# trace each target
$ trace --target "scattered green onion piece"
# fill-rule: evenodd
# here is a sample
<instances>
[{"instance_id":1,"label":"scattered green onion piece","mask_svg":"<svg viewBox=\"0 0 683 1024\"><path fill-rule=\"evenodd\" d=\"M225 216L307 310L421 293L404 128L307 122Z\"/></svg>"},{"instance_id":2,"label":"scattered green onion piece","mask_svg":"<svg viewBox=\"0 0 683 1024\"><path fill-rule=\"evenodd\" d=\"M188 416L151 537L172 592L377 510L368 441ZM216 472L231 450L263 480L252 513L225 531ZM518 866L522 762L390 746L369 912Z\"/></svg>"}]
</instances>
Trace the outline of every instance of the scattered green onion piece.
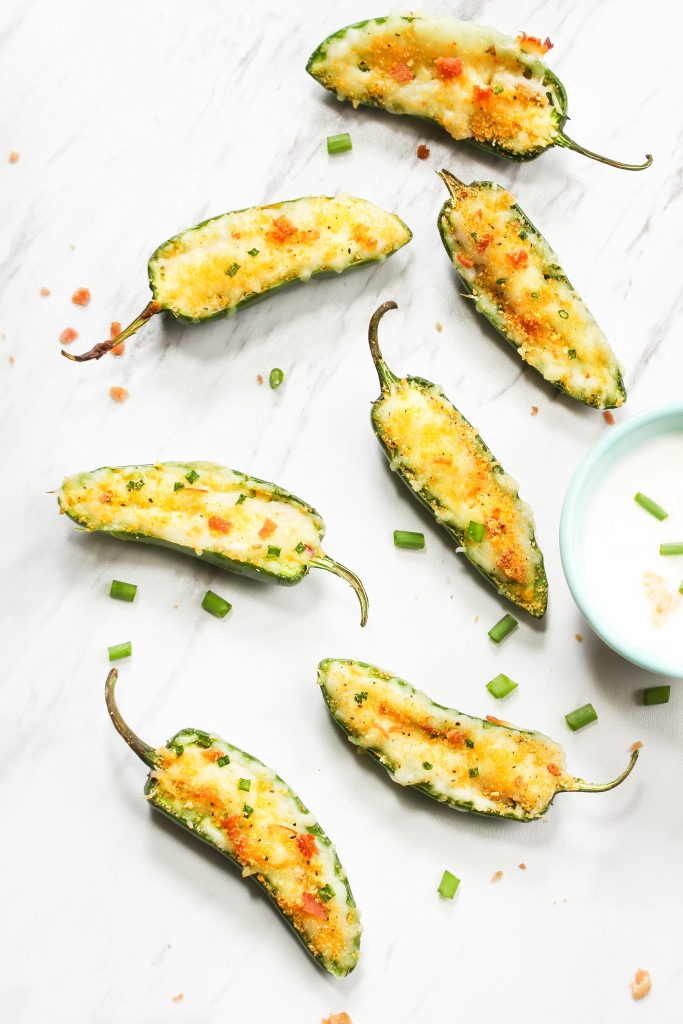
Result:
<instances>
[{"instance_id":1,"label":"scattered green onion piece","mask_svg":"<svg viewBox=\"0 0 683 1024\"><path fill-rule=\"evenodd\" d=\"M328 902L334 897L335 893L334 889L328 884L327 884L318 890L318 895L324 902Z\"/></svg>"},{"instance_id":2,"label":"scattered green onion piece","mask_svg":"<svg viewBox=\"0 0 683 1024\"><path fill-rule=\"evenodd\" d=\"M202 608L218 618L223 618L231 611L232 605L227 601L209 589L206 593L202 601Z\"/></svg>"},{"instance_id":3,"label":"scattered green onion piece","mask_svg":"<svg viewBox=\"0 0 683 1024\"><path fill-rule=\"evenodd\" d=\"M444 870L442 878L437 891L438 891L439 895L446 899L453 899L460 883L460 880L448 870Z\"/></svg>"},{"instance_id":4,"label":"scattered green onion piece","mask_svg":"<svg viewBox=\"0 0 683 1024\"><path fill-rule=\"evenodd\" d=\"M465 738L464 742L466 747L470 749L473 749L475 745L473 740L469 738Z\"/></svg>"},{"instance_id":5,"label":"scattered green onion piece","mask_svg":"<svg viewBox=\"0 0 683 1024\"><path fill-rule=\"evenodd\" d=\"M134 480L129 480L126 485L128 491L137 491L141 490L145 482L142 478L136 481Z\"/></svg>"},{"instance_id":6,"label":"scattered green onion piece","mask_svg":"<svg viewBox=\"0 0 683 1024\"><path fill-rule=\"evenodd\" d=\"M240 266L238 263L234 262L228 269L226 272L229 277L234 277L240 268Z\"/></svg>"},{"instance_id":7,"label":"scattered green onion piece","mask_svg":"<svg viewBox=\"0 0 683 1024\"><path fill-rule=\"evenodd\" d=\"M274 557L276 558L280 556L281 552L281 548L276 546L269 545L267 551L268 557Z\"/></svg>"},{"instance_id":8,"label":"scattered green onion piece","mask_svg":"<svg viewBox=\"0 0 683 1024\"><path fill-rule=\"evenodd\" d=\"M515 689L519 685L506 675L501 673L491 680L486 687L490 694L496 699L501 699L505 697Z\"/></svg>"},{"instance_id":9,"label":"scattered green onion piece","mask_svg":"<svg viewBox=\"0 0 683 1024\"><path fill-rule=\"evenodd\" d=\"M230 758L228 754L226 754L218 758L216 762L217 766L222 767L230 764Z\"/></svg>"},{"instance_id":10,"label":"scattered green onion piece","mask_svg":"<svg viewBox=\"0 0 683 1024\"><path fill-rule=\"evenodd\" d=\"M300 542L295 546L295 551L300 554L306 549L306 546L304 542Z\"/></svg>"},{"instance_id":11,"label":"scattered green onion piece","mask_svg":"<svg viewBox=\"0 0 683 1024\"><path fill-rule=\"evenodd\" d=\"M504 90L504 87L499 84L497 84L493 86L493 93L499 95L497 94L501 94Z\"/></svg>"},{"instance_id":12,"label":"scattered green onion piece","mask_svg":"<svg viewBox=\"0 0 683 1024\"><path fill-rule=\"evenodd\" d=\"M572 348L569 348L567 352L568 358L571 359L576 359L577 355L576 349Z\"/></svg>"},{"instance_id":13,"label":"scattered green onion piece","mask_svg":"<svg viewBox=\"0 0 683 1024\"><path fill-rule=\"evenodd\" d=\"M199 474L193 469L192 469L185 475L185 479L191 484L192 484L199 478Z\"/></svg>"},{"instance_id":14,"label":"scattered green onion piece","mask_svg":"<svg viewBox=\"0 0 683 1024\"><path fill-rule=\"evenodd\" d=\"M248 256L249 254L252 258L259 254L259 250L255 248L253 248L248 251Z\"/></svg>"},{"instance_id":15,"label":"scattered green onion piece","mask_svg":"<svg viewBox=\"0 0 683 1024\"><path fill-rule=\"evenodd\" d=\"M213 741L209 734L205 732L201 731L196 731L195 736L194 742L199 746L205 749L210 749L213 745Z\"/></svg>"},{"instance_id":16,"label":"scattered green onion piece","mask_svg":"<svg viewBox=\"0 0 683 1024\"><path fill-rule=\"evenodd\" d=\"M132 584L115 580L112 580L110 591L110 597L120 600L128 602L134 601L137 591L137 585Z\"/></svg>"},{"instance_id":17,"label":"scattered green onion piece","mask_svg":"<svg viewBox=\"0 0 683 1024\"><path fill-rule=\"evenodd\" d=\"M508 613L502 618L488 631L488 635L493 642L499 643L507 637L518 625L518 621L515 617Z\"/></svg>"},{"instance_id":18,"label":"scattered green onion piece","mask_svg":"<svg viewBox=\"0 0 683 1024\"><path fill-rule=\"evenodd\" d=\"M273 368L270 372L269 378L269 382L271 389L277 389L282 383L284 379L284 372L279 368Z\"/></svg>"},{"instance_id":19,"label":"scattered green onion piece","mask_svg":"<svg viewBox=\"0 0 683 1024\"><path fill-rule=\"evenodd\" d=\"M590 723L598 720L598 716L592 704L588 703L566 715L565 719L569 727L574 731L578 731Z\"/></svg>"},{"instance_id":20,"label":"scattered green onion piece","mask_svg":"<svg viewBox=\"0 0 683 1024\"><path fill-rule=\"evenodd\" d=\"M243 818L249 818L255 809L249 805L245 803L243 806Z\"/></svg>"},{"instance_id":21,"label":"scattered green onion piece","mask_svg":"<svg viewBox=\"0 0 683 1024\"><path fill-rule=\"evenodd\" d=\"M496 279L496 285L502 285L506 283L506 279L505 277L501 277L501 278Z\"/></svg>"},{"instance_id":22,"label":"scattered green onion piece","mask_svg":"<svg viewBox=\"0 0 683 1024\"><path fill-rule=\"evenodd\" d=\"M432 770L433 766L432 764L426 761L422 764L423 769L428 771Z\"/></svg>"},{"instance_id":23,"label":"scattered green onion piece","mask_svg":"<svg viewBox=\"0 0 683 1024\"><path fill-rule=\"evenodd\" d=\"M177 481L174 484L174 492L176 492L180 490L185 488L185 484L181 482Z\"/></svg>"},{"instance_id":24,"label":"scattered green onion piece","mask_svg":"<svg viewBox=\"0 0 683 1024\"><path fill-rule=\"evenodd\" d=\"M184 748L182 745L178 744L174 744L172 748L175 753L177 757L179 757L183 754Z\"/></svg>"},{"instance_id":25,"label":"scattered green onion piece","mask_svg":"<svg viewBox=\"0 0 683 1024\"><path fill-rule=\"evenodd\" d=\"M661 685L644 689L643 694L643 704L646 706L668 703L670 698L670 685Z\"/></svg>"},{"instance_id":26,"label":"scattered green onion piece","mask_svg":"<svg viewBox=\"0 0 683 1024\"><path fill-rule=\"evenodd\" d=\"M558 315L563 319L568 319L569 315L567 311L563 309L558 310Z\"/></svg>"},{"instance_id":27,"label":"scattered green onion piece","mask_svg":"<svg viewBox=\"0 0 683 1024\"><path fill-rule=\"evenodd\" d=\"M240 778L238 782L238 789L244 791L250 791L251 781L250 779Z\"/></svg>"},{"instance_id":28,"label":"scattered green onion piece","mask_svg":"<svg viewBox=\"0 0 683 1024\"><path fill-rule=\"evenodd\" d=\"M534 300L539 298L539 292L537 291L532 291L531 294L531 298L534 299Z\"/></svg>"},{"instance_id":29,"label":"scattered green onion piece","mask_svg":"<svg viewBox=\"0 0 683 1024\"><path fill-rule=\"evenodd\" d=\"M108 650L109 661L116 661L131 656L132 652L132 644L130 640L126 642L109 647Z\"/></svg>"},{"instance_id":30,"label":"scattered green onion piece","mask_svg":"<svg viewBox=\"0 0 683 1024\"><path fill-rule=\"evenodd\" d=\"M477 767L473 767L468 769L468 774L470 778L474 778L479 776L479 768Z\"/></svg>"},{"instance_id":31,"label":"scattered green onion piece","mask_svg":"<svg viewBox=\"0 0 683 1024\"><path fill-rule=\"evenodd\" d=\"M679 555L683 554L683 542L671 542L671 543L660 544L660 555L664 556L673 555Z\"/></svg>"},{"instance_id":32,"label":"scattered green onion piece","mask_svg":"<svg viewBox=\"0 0 683 1024\"><path fill-rule=\"evenodd\" d=\"M519 238L525 241L528 237L528 233L524 230L519 232Z\"/></svg>"},{"instance_id":33,"label":"scattered green onion piece","mask_svg":"<svg viewBox=\"0 0 683 1024\"><path fill-rule=\"evenodd\" d=\"M352 141L349 133L342 133L327 137L327 148L328 154L335 154L352 150Z\"/></svg>"},{"instance_id":34,"label":"scattered green onion piece","mask_svg":"<svg viewBox=\"0 0 683 1024\"><path fill-rule=\"evenodd\" d=\"M399 530L395 530L393 534L394 539L394 543L396 547L414 550L420 550L425 548L425 538L423 533L410 531Z\"/></svg>"},{"instance_id":35,"label":"scattered green onion piece","mask_svg":"<svg viewBox=\"0 0 683 1024\"><path fill-rule=\"evenodd\" d=\"M634 500L643 508L660 521L662 521L668 517L668 513L658 504L650 498L638 491L634 497Z\"/></svg>"},{"instance_id":36,"label":"scattered green onion piece","mask_svg":"<svg viewBox=\"0 0 683 1024\"><path fill-rule=\"evenodd\" d=\"M239 505L245 502L246 500L246 496L244 493L240 493L237 499L235 505Z\"/></svg>"},{"instance_id":37,"label":"scattered green onion piece","mask_svg":"<svg viewBox=\"0 0 683 1024\"><path fill-rule=\"evenodd\" d=\"M354 694L354 699L356 703L360 706L368 697L368 691L361 691L358 693Z\"/></svg>"},{"instance_id":38,"label":"scattered green onion piece","mask_svg":"<svg viewBox=\"0 0 683 1024\"><path fill-rule=\"evenodd\" d=\"M486 530L485 525L474 521L470 521L466 530L466 538L478 543L482 541L484 538Z\"/></svg>"}]
</instances>

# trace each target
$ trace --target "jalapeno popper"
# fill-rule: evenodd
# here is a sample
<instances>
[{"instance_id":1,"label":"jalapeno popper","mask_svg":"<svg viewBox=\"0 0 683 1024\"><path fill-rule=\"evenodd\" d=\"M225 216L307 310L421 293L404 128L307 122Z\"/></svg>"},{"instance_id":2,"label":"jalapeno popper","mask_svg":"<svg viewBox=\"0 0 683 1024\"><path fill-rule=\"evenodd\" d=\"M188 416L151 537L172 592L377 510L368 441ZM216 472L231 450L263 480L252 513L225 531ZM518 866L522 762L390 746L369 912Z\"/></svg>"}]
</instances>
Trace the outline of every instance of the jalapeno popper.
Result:
<instances>
[{"instance_id":1,"label":"jalapeno popper","mask_svg":"<svg viewBox=\"0 0 683 1024\"><path fill-rule=\"evenodd\" d=\"M350 570L329 558L320 547L326 527L318 513L308 504L278 486L213 463L203 462L169 462L156 464L97 469L67 477L58 493L59 509L87 531L104 532L116 538L164 546L191 554L231 572L288 586L298 584L312 567L328 570L346 580L356 592L361 606L361 625L366 625L368 601L361 581Z\"/></svg>"},{"instance_id":2,"label":"jalapeno popper","mask_svg":"<svg viewBox=\"0 0 683 1024\"><path fill-rule=\"evenodd\" d=\"M598 409L614 408L622 405L627 397L620 367L606 338L583 301L574 289L558 262L557 256L507 190L492 182L474 182L467 186L445 169L440 174L451 194L439 215L438 226L445 249L477 309L516 350L522 359L537 370L545 379L574 398Z\"/></svg>"},{"instance_id":3,"label":"jalapeno popper","mask_svg":"<svg viewBox=\"0 0 683 1024\"><path fill-rule=\"evenodd\" d=\"M312 957L334 976L350 974L358 961L361 930L360 919L346 875L333 845L313 815L294 792L274 771L252 756L212 734L194 729L182 729L164 746L155 749L144 742L124 723L113 695L118 672L113 668L107 677L105 693L108 711L115 728L150 770L145 792L150 804L241 868L243 878L253 876L274 902Z\"/></svg>"},{"instance_id":4,"label":"jalapeno popper","mask_svg":"<svg viewBox=\"0 0 683 1024\"><path fill-rule=\"evenodd\" d=\"M604 784L592 784L566 773L564 751L559 744L538 732L521 729L492 718L482 720L432 702L428 696L397 677L374 666L353 660L324 659L318 667L318 682L331 715L354 745L367 750L399 785L415 787L427 795L458 810L528 821L541 817L559 792L603 792L618 786L629 774L638 758L638 749L633 751L628 766L616 779Z\"/></svg>"},{"instance_id":5,"label":"jalapeno popper","mask_svg":"<svg viewBox=\"0 0 683 1024\"><path fill-rule=\"evenodd\" d=\"M381 394L372 405L371 416L373 427L393 469L454 539L469 561L506 598L536 617L542 617L546 611L548 586L542 554L535 540L533 515L528 505L519 498L516 482L506 473L476 431L435 384L418 377L398 378L387 366L381 354L377 337L379 322L388 310L398 307L390 300L381 305L371 318L369 332L370 347L381 385Z\"/></svg>"},{"instance_id":6,"label":"jalapeno popper","mask_svg":"<svg viewBox=\"0 0 683 1024\"><path fill-rule=\"evenodd\" d=\"M227 213L203 222L169 239L154 252L147 265L152 298L139 317L115 338L98 344L80 356L63 351L65 357L78 362L98 359L134 333L156 314L165 310L180 319L196 323L222 316L231 316L238 308L296 280L305 281L322 272L342 272L352 267L385 259L412 239L411 231L398 217L363 199L347 195L310 197Z\"/></svg>"},{"instance_id":7,"label":"jalapeno popper","mask_svg":"<svg viewBox=\"0 0 683 1024\"><path fill-rule=\"evenodd\" d=\"M567 117L567 94L561 82L541 59L553 44L522 33L513 39L493 29L446 17L431 17L390 15L353 24L336 32L323 41L309 58L306 71L341 100L350 100L354 106L371 105L396 114L414 115L440 124L455 140L466 140L497 155L516 160L533 159L552 146L571 149L600 162L628 170L642 170L653 162L650 154L642 164L626 164L594 153L577 144L563 132Z\"/></svg>"}]
</instances>

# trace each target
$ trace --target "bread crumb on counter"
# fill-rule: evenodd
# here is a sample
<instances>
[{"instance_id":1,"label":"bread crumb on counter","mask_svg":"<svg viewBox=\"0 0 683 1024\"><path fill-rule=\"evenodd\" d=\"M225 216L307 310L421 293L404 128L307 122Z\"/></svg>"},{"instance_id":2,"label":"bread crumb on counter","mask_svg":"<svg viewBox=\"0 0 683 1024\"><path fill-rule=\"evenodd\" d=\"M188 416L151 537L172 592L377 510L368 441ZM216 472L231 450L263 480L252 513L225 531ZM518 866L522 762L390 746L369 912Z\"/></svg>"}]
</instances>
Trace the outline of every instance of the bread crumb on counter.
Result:
<instances>
[{"instance_id":1,"label":"bread crumb on counter","mask_svg":"<svg viewBox=\"0 0 683 1024\"><path fill-rule=\"evenodd\" d=\"M87 306L91 299L91 294L88 288L81 287L75 290L72 296L72 303L81 306Z\"/></svg>"},{"instance_id":2,"label":"bread crumb on counter","mask_svg":"<svg viewBox=\"0 0 683 1024\"><path fill-rule=\"evenodd\" d=\"M173 996L171 1000L173 1003L177 1003L183 1000L184 998L184 993L178 993L177 995Z\"/></svg>"},{"instance_id":3,"label":"bread crumb on counter","mask_svg":"<svg viewBox=\"0 0 683 1024\"><path fill-rule=\"evenodd\" d=\"M117 386L112 386L109 390L110 397L117 403L123 403L128 399L129 393L126 388Z\"/></svg>"},{"instance_id":4,"label":"bread crumb on counter","mask_svg":"<svg viewBox=\"0 0 683 1024\"><path fill-rule=\"evenodd\" d=\"M263 376L260 374L258 374L256 380L257 378L257 382L259 385L263 384Z\"/></svg>"},{"instance_id":5,"label":"bread crumb on counter","mask_svg":"<svg viewBox=\"0 0 683 1024\"><path fill-rule=\"evenodd\" d=\"M649 971L640 968L636 971L634 981L630 983L631 992L633 1000L638 1000L642 999L647 995L651 988L651 977Z\"/></svg>"},{"instance_id":6,"label":"bread crumb on counter","mask_svg":"<svg viewBox=\"0 0 683 1024\"><path fill-rule=\"evenodd\" d=\"M606 410L603 414L603 418L608 425L614 425L615 421L614 415L610 410Z\"/></svg>"},{"instance_id":7,"label":"bread crumb on counter","mask_svg":"<svg viewBox=\"0 0 683 1024\"><path fill-rule=\"evenodd\" d=\"M495 871L490 880L492 882L496 882L500 881L503 877L503 872L504 871L500 870Z\"/></svg>"},{"instance_id":8,"label":"bread crumb on counter","mask_svg":"<svg viewBox=\"0 0 683 1024\"><path fill-rule=\"evenodd\" d=\"M436 330L439 334L441 331L442 333L443 327L442 323L437 321L435 325Z\"/></svg>"},{"instance_id":9,"label":"bread crumb on counter","mask_svg":"<svg viewBox=\"0 0 683 1024\"><path fill-rule=\"evenodd\" d=\"M537 415L539 411L539 407L534 405L531 408L531 416L535 416Z\"/></svg>"},{"instance_id":10,"label":"bread crumb on counter","mask_svg":"<svg viewBox=\"0 0 683 1024\"><path fill-rule=\"evenodd\" d=\"M526 870L527 867L525 863L523 862L522 862L518 864L518 868L523 871Z\"/></svg>"},{"instance_id":11,"label":"bread crumb on counter","mask_svg":"<svg viewBox=\"0 0 683 1024\"><path fill-rule=\"evenodd\" d=\"M39 294L44 297L50 296L51 294L50 289L45 286L44 286L40 288L40 290Z\"/></svg>"},{"instance_id":12,"label":"bread crumb on counter","mask_svg":"<svg viewBox=\"0 0 683 1024\"><path fill-rule=\"evenodd\" d=\"M352 1024L351 1019L347 1013L343 1012L338 1014L332 1014L321 1022L321 1024Z\"/></svg>"},{"instance_id":13,"label":"bread crumb on counter","mask_svg":"<svg viewBox=\"0 0 683 1024\"><path fill-rule=\"evenodd\" d=\"M582 642L584 638L583 637L582 633L577 632L576 634L575 632L575 638L577 642Z\"/></svg>"},{"instance_id":14,"label":"bread crumb on counter","mask_svg":"<svg viewBox=\"0 0 683 1024\"><path fill-rule=\"evenodd\" d=\"M18 162L20 158L20 153L17 151L11 151L9 154L8 161L10 164L14 164Z\"/></svg>"},{"instance_id":15,"label":"bread crumb on counter","mask_svg":"<svg viewBox=\"0 0 683 1024\"><path fill-rule=\"evenodd\" d=\"M421 144L417 147L416 154L419 159L424 160L428 158L431 151L425 144Z\"/></svg>"},{"instance_id":16,"label":"bread crumb on counter","mask_svg":"<svg viewBox=\"0 0 683 1024\"><path fill-rule=\"evenodd\" d=\"M78 338L78 332L70 326L63 330L59 336L59 341L63 344L69 344Z\"/></svg>"}]
</instances>

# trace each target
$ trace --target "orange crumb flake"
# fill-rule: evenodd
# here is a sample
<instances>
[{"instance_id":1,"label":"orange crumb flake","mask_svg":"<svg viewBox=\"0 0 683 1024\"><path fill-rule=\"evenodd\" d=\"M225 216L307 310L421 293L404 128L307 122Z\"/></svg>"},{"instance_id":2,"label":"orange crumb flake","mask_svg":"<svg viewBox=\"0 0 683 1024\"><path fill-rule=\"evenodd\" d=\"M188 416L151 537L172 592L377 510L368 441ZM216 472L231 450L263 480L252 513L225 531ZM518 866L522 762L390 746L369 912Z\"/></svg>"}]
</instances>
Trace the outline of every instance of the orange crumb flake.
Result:
<instances>
[{"instance_id":1,"label":"orange crumb flake","mask_svg":"<svg viewBox=\"0 0 683 1024\"><path fill-rule=\"evenodd\" d=\"M441 333L443 329L443 324L442 326L441 322L436 322L435 327L437 332Z\"/></svg>"},{"instance_id":2,"label":"orange crumb flake","mask_svg":"<svg viewBox=\"0 0 683 1024\"><path fill-rule=\"evenodd\" d=\"M531 416L535 416L538 415L539 410L538 406L533 405L531 408Z\"/></svg>"},{"instance_id":3,"label":"orange crumb flake","mask_svg":"<svg viewBox=\"0 0 683 1024\"><path fill-rule=\"evenodd\" d=\"M50 296L51 293L49 288L48 288L44 286L40 288L40 290L39 294L44 297Z\"/></svg>"},{"instance_id":4,"label":"orange crumb flake","mask_svg":"<svg viewBox=\"0 0 683 1024\"><path fill-rule=\"evenodd\" d=\"M257 378L257 382L259 385L263 384L263 380L264 380L263 376L260 374L258 374L256 380Z\"/></svg>"},{"instance_id":5,"label":"orange crumb flake","mask_svg":"<svg viewBox=\"0 0 683 1024\"><path fill-rule=\"evenodd\" d=\"M634 1000L639 1000L645 997L651 989L651 977L649 971L639 968L636 972L634 982L630 983L631 992Z\"/></svg>"},{"instance_id":6,"label":"orange crumb flake","mask_svg":"<svg viewBox=\"0 0 683 1024\"><path fill-rule=\"evenodd\" d=\"M582 634L577 632L575 635L575 638L577 642L582 642L584 638Z\"/></svg>"},{"instance_id":7,"label":"orange crumb flake","mask_svg":"<svg viewBox=\"0 0 683 1024\"><path fill-rule=\"evenodd\" d=\"M473 92L473 98L475 103L486 104L492 95L492 89L489 87L482 88L476 85L475 84Z\"/></svg>"},{"instance_id":8,"label":"orange crumb flake","mask_svg":"<svg viewBox=\"0 0 683 1024\"><path fill-rule=\"evenodd\" d=\"M491 882L496 882L500 881L503 877L503 872L502 870L498 870L496 871L495 871L491 878Z\"/></svg>"},{"instance_id":9,"label":"orange crumb flake","mask_svg":"<svg viewBox=\"0 0 683 1024\"><path fill-rule=\"evenodd\" d=\"M526 870L527 867L525 863L523 862L522 862L518 864L518 868L523 871Z\"/></svg>"},{"instance_id":10,"label":"orange crumb flake","mask_svg":"<svg viewBox=\"0 0 683 1024\"><path fill-rule=\"evenodd\" d=\"M282 215L273 220L271 228L266 234L266 238L271 241L278 243L284 243L293 236L297 234L297 229L286 216Z\"/></svg>"},{"instance_id":11,"label":"orange crumb flake","mask_svg":"<svg viewBox=\"0 0 683 1024\"><path fill-rule=\"evenodd\" d=\"M21 154L17 151L11 151L9 154L8 160L10 164L14 164L18 162Z\"/></svg>"},{"instance_id":12,"label":"orange crumb flake","mask_svg":"<svg viewBox=\"0 0 683 1024\"><path fill-rule=\"evenodd\" d=\"M332 1014L321 1022L321 1024L352 1024L351 1019L347 1013L343 1012L336 1014Z\"/></svg>"},{"instance_id":13,"label":"orange crumb flake","mask_svg":"<svg viewBox=\"0 0 683 1024\"><path fill-rule=\"evenodd\" d=\"M79 336L77 331L71 327L68 327L63 330L59 336L59 341L63 344L69 344L75 340Z\"/></svg>"},{"instance_id":14,"label":"orange crumb flake","mask_svg":"<svg viewBox=\"0 0 683 1024\"><path fill-rule=\"evenodd\" d=\"M87 306L92 298L89 289L81 287L81 288L76 289L72 296L72 302L77 305L82 306Z\"/></svg>"},{"instance_id":15,"label":"orange crumb flake","mask_svg":"<svg viewBox=\"0 0 683 1024\"><path fill-rule=\"evenodd\" d=\"M521 249L514 252L506 254L509 261L516 267L525 267L528 263L528 251Z\"/></svg>"},{"instance_id":16,"label":"orange crumb flake","mask_svg":"<svg viewBox=\"0 0 683 1024\"><path fill-rule=\"evenodd\" d=\"M430 155L430 149L424 144L420 144L417 148L416 153L417 157L422 160L426 160Z\"/></svg>"},{"instance_id":17,"label":"orange crumb flake","mask_svg":"<svg viewBox=\"0 0 683 1024\"><path fill-rule=\"evenodd\" d=\"M259 536L263 539L270 537L275 531L277 527L275 523L270 519L266 518L263 525L259 531Z\"/></svg>"},{"instance_id":18,"label":"orange crumb flake","mask_svg":"<svg viewBox=\"0 0 683 1024\"><path fill-rule=\"evenodd\" d=\"M540 56L544 56L554 45L547 36L543 42L540 38L527 35L524 31L517 35L515 41L520 44L521 48L526 51L535 53Z\"/></svg>"},{"instance_id":19,"label":"orange crumb flake","mask_svg":"<svg viewBox=\"0 0 683 1024\"><path fill-rule=\"evenodd\" d=\"M614 425L615 421L615 418L613 414L610 410L606 410L603 414L603 418L608 425Z\"/></svg>"},{"instance_id":20,"label":"orange crumb flake","mask_svg":"<svg viewBox=\"0 0 683 1024\"><path fill-rule=\"evenodd\" d=\"M173 996L171 1000L173 1003L177 1003L181 1002L184 998L184 993L178 993L177 995Z\"/></svg>"},{"instance_id":21,"label":"orange crumb flake","mask_svg":"<svg viewBox=\"0 0 683 1024\"><path fill-rule=\"evenodd\" d=\"M398 83L401 84L406 84L412 81L414 76L408 65L402 62L397 62L388 68L388 75Z\"/></svg>"},{"instance_id":22,"label":"orange crumb flake","mask_svg":"<svg viewBox=\"0 0 683 1024\"><path fill-rule=\"evenodd\" d=\"M216 532L227 534L230 530L232 525L230 522L219 516L213 515L208 519L208 525L210 529Z\"/></svg>"},{"instance_id":23,"label":"orange crumb flake","mask_svg":"<svg viewBox=\"0 0 683 1024\"><path fill-rule=\"evenodd\" d=\"M450 80L461 75L463 70L463 64L461 59L457 57L440 57L435 59L434 63L436 68L437 77L445 81Z\"/></svg>"},{"instance_id":24,"label":"orange crumb flake","mask_svg":"<svg viewBox=\"0 0 683 1024\"><path fill-rule=\"evenodd\" d=\"M123 403L128 399L129 393L126 388L117 386L112 386L109 390L110 397L117 403Z\"/></svg>"},{"instance_id":25,"label":"orange crumb flake","mask_svg":"<svg viewBox=\"0 0 683 1024\"><path fill-rule=\"evenodd\" d=\"M463 267L467 268L471 268L474 266L474 262L470 257L463 253L458 252L456 255L458 260Z\"/></svg>"},{"instance_id":26,"label":"orange crumb flake","mask_svg":"<svg viewBox=\"0 0 683 1024\"><path fill-rule=\"evenodd\" d=\"M547 764L547 768L548 772L554 776L557 777L561 776L562 772L559 766L553 762Z\"/></svg>"},{"instance_id":27,"label":"orange crumb flake","mask_svg":"<svg viewBox=\"0 0 683 1024\"><path fill-rule=\"evenodd\" d=\"M636 741L631 745L630 750L631 752L635 752L636 750L640 750L643 746L643 745L642 741Z\"/></svg>"}]
</instances>

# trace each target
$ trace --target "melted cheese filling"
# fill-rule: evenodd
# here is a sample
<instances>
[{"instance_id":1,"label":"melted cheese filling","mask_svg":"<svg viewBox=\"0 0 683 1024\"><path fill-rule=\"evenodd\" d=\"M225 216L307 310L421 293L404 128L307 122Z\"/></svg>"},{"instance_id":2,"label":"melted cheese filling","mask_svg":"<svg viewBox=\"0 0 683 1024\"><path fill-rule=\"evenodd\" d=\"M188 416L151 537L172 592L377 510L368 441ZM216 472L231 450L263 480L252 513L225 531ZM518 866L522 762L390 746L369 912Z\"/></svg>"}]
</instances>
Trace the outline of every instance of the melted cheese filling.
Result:
<instances>
[{"instance_id":1,"label":"melted cheese filling","mask_svg":"<svg viewBox=\"0 0 683 1024\"><path fill-rule=\"evenodd\" d=\"M490 452L485 451L475 430L435 386L428 392L404 379L392 385L373 408L373 419L392 456L392 468L402 470L415 493L425 492L438 519L461 533L465 532L471 520L487 527L484 539L478 543L464 536L463 543L467 557L484 571L519 589L520 596L531 603L534 598L533 585L542 557L533 543L533 517L531 510L518 496L516 482L498 466Z\"/></svg>"},{"instance_id":2,"label":"melted cheese filling","mask_svg":"<svg viewBox=\"0 0 683 1024\"><path fill-rule=\"evenodd\" d=\"M351 742L378 753L393 779L400 785L427 786L438 799L469 806L479 813L503 814L521 818L536 817L544 813L558 789L573 789L574 779L566 774L564 752L558 744L539 733L522 731L510 726L500 726L435 705L428 696L395 677L359 663L330 660L321 663L319 681L325 692L334 716L350 733Z\"/></svg>"},{"instance_id":3,"label":"melted cheese filling","mask_svg":"<svg viewBox=\"0 0 683 1024\"><path fill-rule=\"evenodd\" d=\"M385 258L410 240L410 232L399 218L363 199L342 195L335 198L312 197L225 214L179 234L160 247L150 260L150 276L156 300L177 315L193 319L200 319L221 312L229 313L245 300L292 280L307 280L314 274L324 271L341 272L352 265Z\"/></svg>"},{"instance_id":4,"label":"melted cheese filling","mask_svg":"<svg viewBox=\"0 0 683 1024\"><path fill-rule=\"evenodd\" d=\"M294 578L303 574L310 559L323 553L320 546L324 532L324 524L317 514L293 498L287 499L271 484L253 480L231 470L211 463L165 463L152 466L130 466L78 474L65 480L59 493L60 508L88 530L142 534L146 537L190 549L199 556L206 552L253 565L279 575ZM199 475L192 479L193 469Z\"/></svg>"},{"instance_id":5,"label":"melted cheese filling","mask_svg":"<svg viewBox=\"0 0 683 1024\"><path fill-rule=\"evenodd\" d=\"M192 730L176 735L171 743L183 749L179 757L173 749L162 748L156 752L160 762L150 775L154 781L149 800L182 820L185 824L242 865L244 877L255 873L316 954L344 971L352 969L358 957L360 922L357 909L348 900L346 881L341 872L334 847L325 836L311 834L311 829L321 832L314 816L303 807L286 784L268 767L214 736L209 748L195 745L196 735ZM219 766L216 759L228 754L231 763ZM306 902L316 913L306 913ZM318 894L323 888L325 899Z\"/></svg>"},{"instance_id":6,"label":"melted cheese filling","mask_svg":"<svg viewBox=\"0 0 683 1024\"><path fill-rule=\"evenodd\" d=\"M398 15L347 29L325 42L320 56L313 55L308 70L327 88L354 104L371 103L395 113L421 116L439 123L456 140L470 139L499 146L512 153L525 154L553 144L561 105L552 85L544 82L546 68L527 48L496 31L448 17L406 19Z\"/></svg>"},{"instance_id":7,"label":"melted cheese filling","mask_svg":"<svg viewBox=\"0 0 683 1024\"><path fill-rule=\"evenodd\" d=\"M492 187L463 187L446 207L442 219L454 266L476 295L478 308L491 318L518 348L520 356L552 383L561 386L576 397L601 408L622 405L624 397L619 368L609 344L585 304L562 273L555 254L546 241L529 228L509 192L494 184Z\"/></svg>"}]
</instances>

